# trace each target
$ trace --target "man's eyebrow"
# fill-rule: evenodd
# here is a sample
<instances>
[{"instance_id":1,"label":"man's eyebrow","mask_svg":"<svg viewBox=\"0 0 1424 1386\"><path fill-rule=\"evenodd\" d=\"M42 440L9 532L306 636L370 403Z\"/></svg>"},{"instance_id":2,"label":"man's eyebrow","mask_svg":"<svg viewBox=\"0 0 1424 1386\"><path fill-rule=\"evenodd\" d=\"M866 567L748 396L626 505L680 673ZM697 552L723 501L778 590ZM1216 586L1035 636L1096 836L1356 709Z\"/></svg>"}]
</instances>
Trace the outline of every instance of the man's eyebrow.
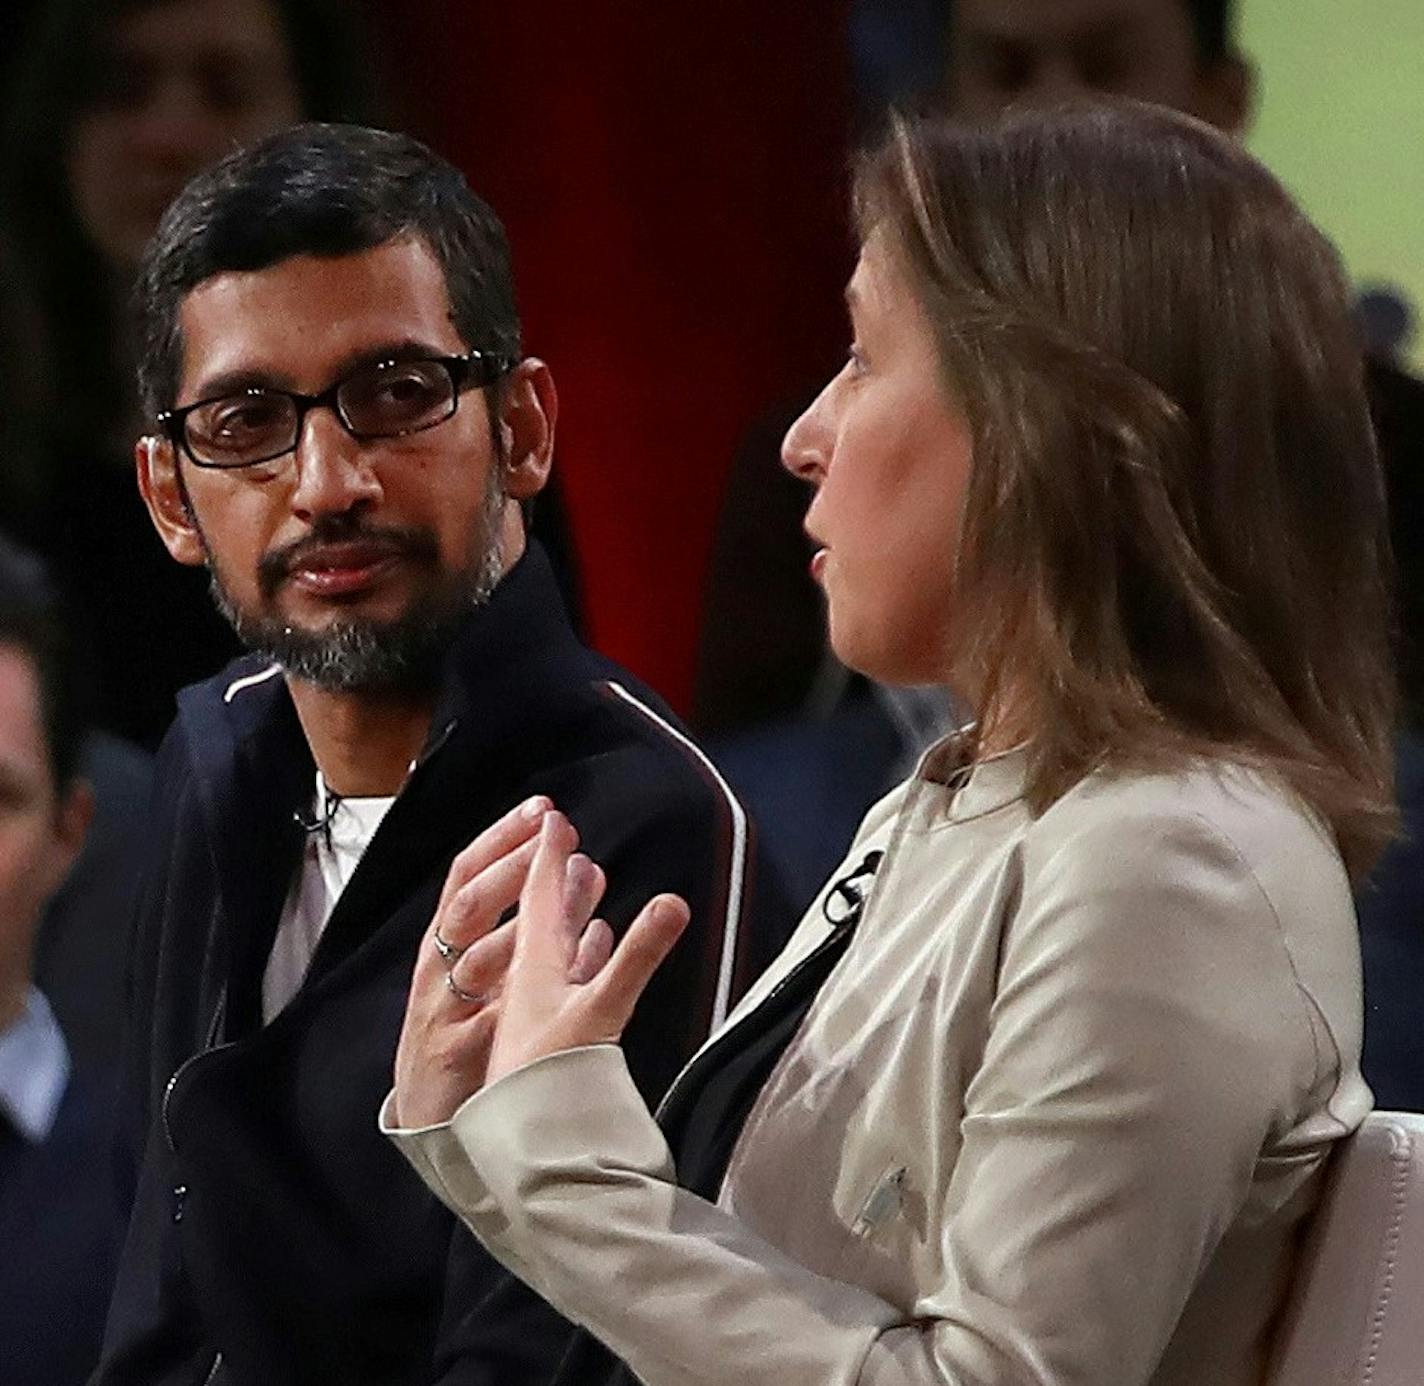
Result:
<instances>
[{"instance_id":1,"label":"man's eyebrow","mask_svg":"<svg viewBox=\"0 0 1424 1386\"><path fill-rule=\"evenodd\" d=\"M462 353L415 338L405 338L378 343L357 349L338 359L320 390L356 371L381 362L443 357ZM192 403L253 390L267 389L303 393L296 390L294 378L287 373L256 367L241 367L203 378L192 392Z\"/></svg>"}]
</instances>

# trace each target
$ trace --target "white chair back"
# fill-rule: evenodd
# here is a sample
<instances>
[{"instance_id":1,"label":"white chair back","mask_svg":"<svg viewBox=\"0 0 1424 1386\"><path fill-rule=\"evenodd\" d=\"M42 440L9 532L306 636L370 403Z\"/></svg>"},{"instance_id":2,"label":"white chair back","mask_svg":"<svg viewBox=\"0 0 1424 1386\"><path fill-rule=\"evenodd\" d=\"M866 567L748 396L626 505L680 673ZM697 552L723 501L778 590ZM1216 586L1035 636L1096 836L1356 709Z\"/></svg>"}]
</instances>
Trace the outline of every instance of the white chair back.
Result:
<instances>
[{"instance_id":1,"label":"white chair back","mask_svg":"<svg viewBox=\"0 0 1424 1386\"><path fill-rule=\"evenodd\" d=\"M1424 1115L1374 1111L1335 1156L1323 1201L1307 1240L1279 1336L1269 1386L1424 1386Z\"/></svg>"}]
</instances>

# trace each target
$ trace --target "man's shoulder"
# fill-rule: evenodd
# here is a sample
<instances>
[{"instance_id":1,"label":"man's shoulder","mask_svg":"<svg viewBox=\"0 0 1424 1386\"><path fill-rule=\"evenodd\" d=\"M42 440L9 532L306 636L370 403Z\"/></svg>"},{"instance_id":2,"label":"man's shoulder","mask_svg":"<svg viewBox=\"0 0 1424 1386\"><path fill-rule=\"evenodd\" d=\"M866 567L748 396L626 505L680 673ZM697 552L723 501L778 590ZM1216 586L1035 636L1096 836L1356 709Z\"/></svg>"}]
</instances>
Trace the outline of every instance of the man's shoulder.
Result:
<instances>
[{"instance_id":1,"label":"man's shoulder","mask_svg":"<svg viewBox=\"0 0 1424 1386\"><path fill-rule=\"evenodd\" d=\"M730 805L740 811L740 804L718 767L680 719L656 693L616 666L597 657L587 686L587 754L598 759L604 778L611 773L627 781L647 801L667 809L679 802L691 806L714 802L721 808Z\"/></svg>"},{"instance_id":2,"label":"man's shoulder","mask_svg":"<svg viewBox=\"0 0 1424 1386\"><path fill-rule=\"evenodd\" d=\"M186 686L177 695L179 722L186 715L210 713L220 708L244 707L261 697L256 691L281 680L281 667L268 657L254 651L239 656L208 678Z\"/></svg>"}]
</instances>

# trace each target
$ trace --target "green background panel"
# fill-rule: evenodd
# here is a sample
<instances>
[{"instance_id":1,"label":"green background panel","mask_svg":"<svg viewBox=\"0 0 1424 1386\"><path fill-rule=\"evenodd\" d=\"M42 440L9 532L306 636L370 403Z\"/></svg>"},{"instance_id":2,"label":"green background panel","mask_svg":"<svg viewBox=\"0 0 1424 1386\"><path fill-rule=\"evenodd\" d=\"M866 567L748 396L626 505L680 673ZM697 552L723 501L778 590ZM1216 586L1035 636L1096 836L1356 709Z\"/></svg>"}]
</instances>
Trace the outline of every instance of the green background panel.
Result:
<instances>
[{"instance_id":1,"label":"green background panel","mask_svg":"<svg viewBox=\"0 0 1424 1386\"><path fill-rule=\"evenodd\" d=\"M1424 370L1424 332L1417 324L1424 307L1424 0L1245 0L1240 16L1239 43L1258 71L1258 111L1249 146L1285 180L1314 218L1336 241L1358 287L1384 283L1401 288L1414 305L1417 322L1409 353L1415 366Z\"/></svg>"}]
</instances>

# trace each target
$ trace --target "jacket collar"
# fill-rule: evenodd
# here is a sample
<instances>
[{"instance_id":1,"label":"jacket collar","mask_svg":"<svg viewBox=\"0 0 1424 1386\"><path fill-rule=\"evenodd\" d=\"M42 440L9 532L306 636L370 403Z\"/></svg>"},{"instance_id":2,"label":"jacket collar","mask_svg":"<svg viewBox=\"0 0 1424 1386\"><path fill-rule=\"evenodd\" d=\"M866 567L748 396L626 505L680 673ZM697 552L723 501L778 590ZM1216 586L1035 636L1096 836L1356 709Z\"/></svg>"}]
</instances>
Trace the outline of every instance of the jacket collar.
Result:
<instances>
[{"instance_id":1,"label":"jacket collar","mask_svg":"<svg viewBox=\"0 0 1424 1386\"><path fill-rule=\"evenodd\" d=\"M549 561L537 542L531 541L522 557L502 579L489 601L469 613L445 661L423 758L431 755L450 734L452 720L478 732L480 740L497 746L538 705L538 693L559 686L559 674L587 656L570 627ZM178 698L179 721L189 759L204 780L215 786L229 782L237 757L245 755L271 788L273 779L303 797L309 794L314 768L281 670L262 656L246 655L212 679L182 691Z\"/></svg>"},{"instance_id":2,"label":"jacket collar","mask_svg":"<svg viewBox=\"0 0 1424 1386\"><path fill-rule=\"evenodd\" d=\"M962 822L991 813L1024 797L1028 764L1027 744L1022 744L1000 753L975 759L971 723L941 738L924 752L916 769L915 778L935 787L947 795L946 814L950 822Z\"/></svg>"},{"instance_id":3,"label":"jacket collar","mask_svg":"<svg viewBox=\"0 0 1424 1386\"><path fill-rule=\"evenodd\" d=\"M427 744L325 929L319 958L348 951L416 889L433 861L464 844L470 822L512 806L525 775L540 762L546 745L569 725L569 705L596 675L593 660L573 636L550 565L533 544L485 604L469 613L447 656ZM187 827L205 836L216 876L236 993L229 996L229 1011L241 1028L254 1012L256 985L299 851L302 834L294 816L309 804L315 767L284 678L259 657L248 655L214 679L180 693L179 734L203 821Z\"/></svg>"}]
</instances>

